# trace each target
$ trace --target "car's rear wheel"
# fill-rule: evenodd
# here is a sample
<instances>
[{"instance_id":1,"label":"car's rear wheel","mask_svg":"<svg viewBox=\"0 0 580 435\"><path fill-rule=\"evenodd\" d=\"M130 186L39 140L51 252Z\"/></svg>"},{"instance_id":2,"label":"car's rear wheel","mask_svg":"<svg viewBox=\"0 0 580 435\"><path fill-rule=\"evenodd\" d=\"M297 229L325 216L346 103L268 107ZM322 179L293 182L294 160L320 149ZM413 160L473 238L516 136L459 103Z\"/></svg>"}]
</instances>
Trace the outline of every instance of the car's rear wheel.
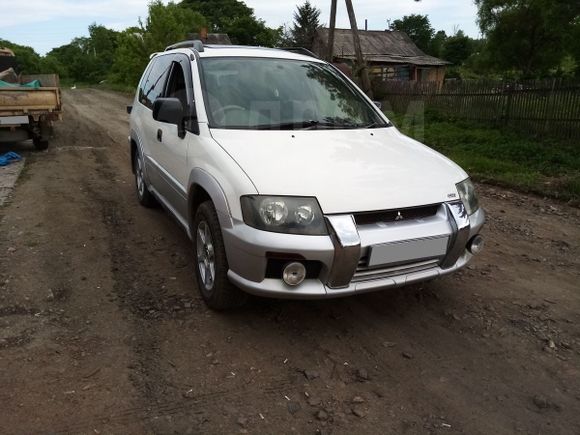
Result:
<instances>
[{"instance_id":1,"label":"car's rear wheel","mask_svg":"<svg viewBox=\"0 0 580 435\"><path fill-rule=\"evenodd\" d=\"M140 204L146 207L151 208L156 206L157 202L155 198L151 193L148 188L145 181L144 174L144 166L143 161L141 157L138 152L134 152L134 165L135 179L137 195Z\"/></svg>"},{"instance_id":2,"label":"car's rear wheel","mask_svg":"<svg viewBox=\"0 0 580 435\"><path fill-rule=\"evenodd\" d=\"M196 213L192 229L194 230L193 239L195 250L196 265L195 269L199 291L207 305L211 308L217 310L225 310L242 305L247 300L247 295L230 283L227 276L228 266L221 229L216 211L211 201L206 201L200 205Z\"/></svg>"}]
</instances>

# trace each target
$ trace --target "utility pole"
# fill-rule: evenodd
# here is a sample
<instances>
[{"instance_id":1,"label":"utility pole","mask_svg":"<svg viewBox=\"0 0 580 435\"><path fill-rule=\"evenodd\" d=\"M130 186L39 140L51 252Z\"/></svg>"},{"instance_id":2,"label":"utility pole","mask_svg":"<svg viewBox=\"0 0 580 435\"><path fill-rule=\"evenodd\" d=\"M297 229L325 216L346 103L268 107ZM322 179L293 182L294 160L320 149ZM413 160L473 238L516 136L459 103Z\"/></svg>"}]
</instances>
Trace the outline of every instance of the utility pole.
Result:
<instances>
[{"instance_id":1,"label":"utility pole","mask_svg":"<svg viewBox=\"0 0 580 435\"><path fill-rule=\"evenodd\" d=\"M334 55L333 51L334 47L334 36L336 24L337 0L331 0L331 5L330 22L328 40L328 46L327 61L332 63Z\"/></svg>"},{"instance_id":2,"label":"utility pole","mask_svg":"<svg viewBox=\"0 0 580 435\"><path fill-rule=\"evenodd\" d=\"M367 66L363 57L357 23L352 1L353 0L345 0L353 36L353 40L357 62L357 66L359 69L362 87L363 91L372 99L372 91Z\"/></svg>"}]
</instances>

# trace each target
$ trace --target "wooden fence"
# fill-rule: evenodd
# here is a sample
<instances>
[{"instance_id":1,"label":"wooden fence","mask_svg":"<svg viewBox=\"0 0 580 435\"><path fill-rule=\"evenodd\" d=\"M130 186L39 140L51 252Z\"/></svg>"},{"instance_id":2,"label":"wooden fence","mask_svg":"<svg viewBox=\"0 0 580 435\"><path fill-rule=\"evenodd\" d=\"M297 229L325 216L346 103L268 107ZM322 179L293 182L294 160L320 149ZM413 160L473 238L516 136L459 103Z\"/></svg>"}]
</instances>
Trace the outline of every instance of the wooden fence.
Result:
<instances>
[{"instance_id":1,"label":"wooden fence","mask_svg":"<svg viewBox=\"0 0 580 435\"><path fill-rule=\"evenodd\" d=\"M430 82L384 81L374 83L375 98L384 101L385 109L391 109L397 113L410 113L417 109L417 103L421 103L425 110L434 110L449 117L483 122L511 129L515 129L541 137L573 140L580 139L580 80L548 79L542 80L511 82L486 80L482 81L447 81L443 83Z\"/></svg>"}]
</instances>

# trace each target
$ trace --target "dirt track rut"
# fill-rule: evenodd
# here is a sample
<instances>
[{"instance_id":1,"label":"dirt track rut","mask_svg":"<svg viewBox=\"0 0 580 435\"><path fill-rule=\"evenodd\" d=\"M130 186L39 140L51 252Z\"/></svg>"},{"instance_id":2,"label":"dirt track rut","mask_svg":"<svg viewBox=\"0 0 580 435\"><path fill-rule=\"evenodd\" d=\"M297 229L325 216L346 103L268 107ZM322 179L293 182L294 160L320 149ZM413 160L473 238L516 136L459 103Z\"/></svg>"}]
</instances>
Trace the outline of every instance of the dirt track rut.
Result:
<instances>
[{"instance_id":1,"label":"dirt track rut","mask_svg":"<svg viewBox=\"0 0 580 435\"><path fill-rule=\"evenodd\" d=\"M27 166L10 201L0 212L0 432L11 433L238 433L428 433L443 434L580 433L580 211L565 205L482 185L482 202L489 214L486 252L468 270L424 285L331 301L295 302L253 299L246 308L223 315L206 310L195 289L190 242L174 221L161 210L145 210L136 203L126 143L127 130L126 97L98 90L79 89L64 92L65 120L57 126L55 139L48 153L32 153L29 143L10 148L27 155Z\"/></svg>"}]
</instances>

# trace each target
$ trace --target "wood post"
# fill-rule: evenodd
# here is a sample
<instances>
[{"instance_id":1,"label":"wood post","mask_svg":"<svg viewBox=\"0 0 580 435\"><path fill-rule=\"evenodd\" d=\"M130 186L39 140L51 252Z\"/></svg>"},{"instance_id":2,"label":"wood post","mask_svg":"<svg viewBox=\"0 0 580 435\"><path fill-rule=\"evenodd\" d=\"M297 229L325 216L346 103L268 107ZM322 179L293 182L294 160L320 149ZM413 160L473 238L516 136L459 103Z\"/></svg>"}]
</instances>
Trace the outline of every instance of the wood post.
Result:
<instances>
[{"instance_id":1,"label":"wood post","mask_svg":"<svg viewBox=\"0 0 580 435\"><path fill-rule=\"evenodd\" d=\"M333 51L334 47L334 36L336 24L337 0L331 0L331 5L330 20L328 40L328 44L327 61L332 63L334 55Z\"/></svg>"},{"instance_id":2,"label":"wood post","mask_svg":"<svg viewBox=\"0 0 580 435\"><path fill-rule=\"evenodd\" d=\"M357 23L352 1L353 0L345 0L348 14L351 26L358 70L360 74L361 82L363 91L372 99L372 92L370 80L366 63L363 57Z\"/></svg>"}]
</instances>

